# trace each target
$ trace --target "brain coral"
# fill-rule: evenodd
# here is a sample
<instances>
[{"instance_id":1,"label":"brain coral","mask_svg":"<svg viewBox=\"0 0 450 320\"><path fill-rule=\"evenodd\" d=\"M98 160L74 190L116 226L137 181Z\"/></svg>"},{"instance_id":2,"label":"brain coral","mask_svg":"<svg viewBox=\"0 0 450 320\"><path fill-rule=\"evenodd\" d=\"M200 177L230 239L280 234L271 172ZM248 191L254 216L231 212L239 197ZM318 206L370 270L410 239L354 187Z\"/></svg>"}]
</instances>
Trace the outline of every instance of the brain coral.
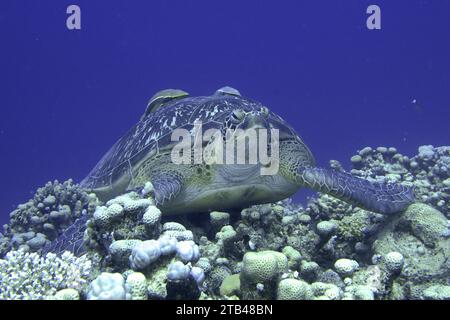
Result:
<instances>
[{"instance_id":1,"label":"brain coral","mask_svg":"<svg viewBox=\"0 0 450 320\"><path fill-rule=\"evenodd\" d=\"M401 271L402 268L404 263L404 258L402 254L398 252L392 251L394 252L390 252L384 256L384 262L387 270L392 273L396 273L400 271Z\"/></svg>"},{"instance_id":2,"label":"brain coral","mask_svg":"<svg viewBox=\"0 0 450 320\"><path fill-rule=\"evenodd\" d=\"M302 280L292 279L285 279L281 280L278 286L277 297L278 300L310 300L314 298L313 292L310 285Z\"/></svg>"},{"instance_id":3,"label":"brain coral","mask_svg":"<svg viewBox=\"0 0 450 320\"><path fill-rule=\"evenodd\" d=\"M409 206L403 215L403 219L409 222L413 234L424 242L427 246L434 247L435 243L443 238L448 231L448 221L442 213L430 206L422 203L416 203Z\"/></svg>"},{"instance_id":4,"label":"brain coral","mask_svg":"<svg viewBox=\"0 0 450 320\"><path fill-rule=\"evenodd\" d=\"M339 274L345 275L349 275L356 271L359 266L358 262L354 260L348 259L339 259L335 262L334 266L336 270Z\"/></svg>"},{"instance_id":5,"label":"brain coral","mask_svg":"<svg viewBox=\"0 0 450 320\"><path fill-rule=\"evenodd\" d=\"M258 252L248 252L244 255L243 262L242 271L241 275L249 280L254 283L262 283L268 281L272 279L281 273L287 271L287 258L281 253L274 251L262 251Z\"/></svg>"},{"instance_id":6,"label":"brain coral","mask_svg":"<svg viewBox=\"0 0 450 320\"><path fill-rule=\"evenodd\" d=\"M134 300L146 300L147 298L147 283L145 275L139 272L133 272L128 275L126 279L126 285L128 288L131 295L131 299Z\"/></svg>"}]
</instances>

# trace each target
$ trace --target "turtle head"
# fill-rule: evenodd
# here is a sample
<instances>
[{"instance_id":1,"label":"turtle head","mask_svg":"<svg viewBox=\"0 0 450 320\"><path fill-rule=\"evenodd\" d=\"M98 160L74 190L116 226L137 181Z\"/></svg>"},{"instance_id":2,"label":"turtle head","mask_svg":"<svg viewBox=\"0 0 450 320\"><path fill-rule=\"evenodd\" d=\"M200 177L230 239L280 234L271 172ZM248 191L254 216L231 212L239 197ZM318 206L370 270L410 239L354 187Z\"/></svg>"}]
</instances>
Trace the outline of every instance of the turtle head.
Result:
<instances>
[{"instance_id":1,"label":"turtle head","mask_svg":"<svg viewBox=\"0 0 450 320\"><path fill-rule=\"evenodd\" d=\"M230 111L224 122L223 127L224 133L228 128L233 130L240 129L245 132L252 131L267 133L270 141L271 134L276 131L280 140L290 139L296 136L296 135L292 128L282 119L277 115L270 111L269 108L257 102L255 102L250 110L246 110L238 107Z\"/></svg>"}]
</instances>

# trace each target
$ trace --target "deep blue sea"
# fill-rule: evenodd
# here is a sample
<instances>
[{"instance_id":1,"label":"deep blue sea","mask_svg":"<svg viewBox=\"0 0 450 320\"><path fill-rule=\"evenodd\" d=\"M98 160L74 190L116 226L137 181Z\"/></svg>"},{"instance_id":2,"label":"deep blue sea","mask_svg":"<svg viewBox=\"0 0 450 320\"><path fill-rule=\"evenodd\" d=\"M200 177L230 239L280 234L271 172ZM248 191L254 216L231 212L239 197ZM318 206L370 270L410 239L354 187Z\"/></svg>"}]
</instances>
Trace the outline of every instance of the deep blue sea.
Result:
<instances>
[{"instance_id":1,"label":"deep blue sea","mask_svg":"<svg viewBox=\"0 0 450 320\"><path fill-rule=\"evenodd\" d=\"M319 165L327 165L330 159L340 160L348 170L350 157L365 146L395 146L402 154L413 155L421 144L450 145L450 1L441 0L425 1L321 1L223 1L207 0L185 1L93 1L81 0L63 1L1 0L0 6L0 223L6 223L10 211L30 198L36 188L53 179L80 181L117 139L137 121L144 111L148 100L156 91L166 88L180 88L194 95L208 95L226 84L237 88L243 95L262 102L291 123L313 152ZM377 4L381 10L381 30L369 30L366 26L367 6ZM81 8L81 30L68 30L66 9L73 3ZM297 201L306 201L300 194Z\"/></svg>"}]
</instances>

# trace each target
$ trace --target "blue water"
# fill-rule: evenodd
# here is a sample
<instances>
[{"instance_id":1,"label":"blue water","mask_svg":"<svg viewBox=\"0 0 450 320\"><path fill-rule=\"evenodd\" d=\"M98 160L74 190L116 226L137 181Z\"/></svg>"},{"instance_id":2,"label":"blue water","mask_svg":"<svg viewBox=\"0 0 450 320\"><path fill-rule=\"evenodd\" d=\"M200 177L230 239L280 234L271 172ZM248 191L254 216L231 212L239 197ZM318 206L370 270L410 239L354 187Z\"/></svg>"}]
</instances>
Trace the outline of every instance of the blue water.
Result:
<instances>
[{"instance_id":1,"label":"blue water","mask_svg":"<svg viewBox=\"0 0 450 320\"><path fill-rule=\"evenodd\" d=\"M450 1L242 1L109 1L47 1L1 0L0 7L0 222L7 222L9 212L18 204L30 198L34 190L49 180L82 179L116 140L136 122L144 111L148 98L158 90L170 87L183 89L194 95L208 95L224 85L230 85L240 90L243 95L261 101L291 123L313 151L319 165L326 165L330 159L341 160L348 169L348 158L364 146L396 146L401 153L411 155L423 144L446 145L450 144ZM69 4L79 4L82 14L82 30L70 31L66 28L66 9ZM382 30L366 29L366 8L370 3L381 6Z\"/></svg>"}]
</instances>

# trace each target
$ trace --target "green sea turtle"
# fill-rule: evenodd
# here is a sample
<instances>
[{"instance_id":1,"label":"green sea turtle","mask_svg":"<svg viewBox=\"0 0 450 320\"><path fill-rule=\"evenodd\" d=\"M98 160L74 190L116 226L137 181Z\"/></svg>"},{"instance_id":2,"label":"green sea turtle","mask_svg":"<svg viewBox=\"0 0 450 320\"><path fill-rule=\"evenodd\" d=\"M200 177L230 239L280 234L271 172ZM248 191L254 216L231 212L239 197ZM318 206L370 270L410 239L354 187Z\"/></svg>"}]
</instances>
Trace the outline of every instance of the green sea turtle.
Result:
<instances>
[{"instance_id":1,"label":"green sea turtle","mask_svg":"<svg viewBox=\"0 0 450 320\"><path fill-rule=\"evenodd\" d=\"M402 210L414 200L413 190L400 185L376 183L361 179L344 172L315 167L315 161L309 149L289 124L262 104L241 96L238 90L228 87L223 87L210 96L192 97L182 90L163 90L152 97L143 116L125 135L118 140L81 183L82 187L93 191L104 201L127 191L142 188L147 181L151 181L154 187L156 202L164 214L198 212L217 210L226 210L244 208L254 204L273 202L289 197L302 187L306 187L332 195L343 200L372 211L388 214ZM260 175L261 164L208 164L204 162L195 164L175 164L171 159L173 147L179 142L172 139L172 134L175 129L184 129L192 133L197 122L202 122L203 133L208 129L216 129L221 132L231 129L277 129L279 133L279 171L273 175ZM203 147L207 148L213 141L203 141Z\"/></svg>"}]
</instances>

